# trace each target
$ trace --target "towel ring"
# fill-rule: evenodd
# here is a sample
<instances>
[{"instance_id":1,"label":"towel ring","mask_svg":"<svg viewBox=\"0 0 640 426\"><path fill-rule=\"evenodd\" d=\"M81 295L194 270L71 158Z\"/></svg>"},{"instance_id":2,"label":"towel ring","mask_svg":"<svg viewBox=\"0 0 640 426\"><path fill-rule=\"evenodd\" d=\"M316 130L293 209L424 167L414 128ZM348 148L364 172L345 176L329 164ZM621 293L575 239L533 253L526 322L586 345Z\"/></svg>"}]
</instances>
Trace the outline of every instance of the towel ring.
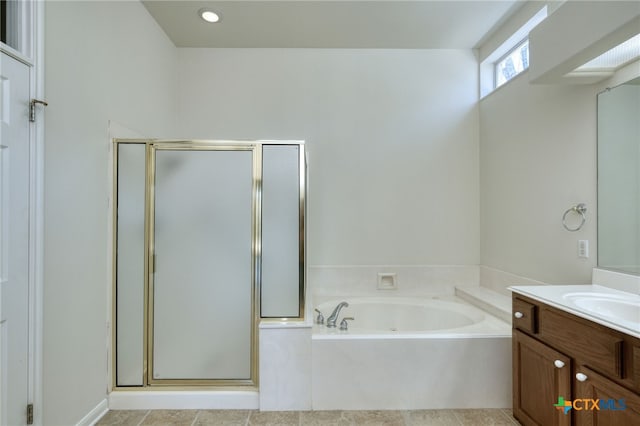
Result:
<instances>
[{"instance_id":1,"label":"towel ring","mask_svg":"<svg viewBox=\"0 0 640 426\"><path fill-rule=\"evenodd\" d=\"M587 209L585 203L580 203L566 210L562 218L562 223L564 228L568 231L573 232L577 231L581 229L585 223L586 219L586 213ZM566 223L566 217L570 212L574 212L581 215L581 223L577 227L573 228L569 228Z\"/></svg>"}]
</instances>

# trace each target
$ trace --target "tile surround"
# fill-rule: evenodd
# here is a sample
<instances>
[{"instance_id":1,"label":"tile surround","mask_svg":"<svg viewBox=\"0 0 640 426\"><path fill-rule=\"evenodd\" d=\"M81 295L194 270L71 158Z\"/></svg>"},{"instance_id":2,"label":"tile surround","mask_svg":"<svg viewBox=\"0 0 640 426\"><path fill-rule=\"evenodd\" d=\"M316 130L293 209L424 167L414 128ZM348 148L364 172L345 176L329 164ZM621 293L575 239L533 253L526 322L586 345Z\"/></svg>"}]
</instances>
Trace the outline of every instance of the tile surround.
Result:
<instances>
[{"instance_id":1,"label":"tile surround","mask_svg":"<svg viewBox=\"0 0 640 426\"><path fill-rule=\"evenodd\" d=\"M511 292L507 288L514 285L547 285L547 283L520 276L515 274L481 265L479 268L479 282L480 286L496 292L504 296L511 298Z\"/></svg>"},{"instance_id":2,"label":"tile surround","mask_svg":"<svg viewBox=\"0 0 640 426\"><path fill-rule=\"evenodd\" d=\"M318 298L336 296L416 296L453 295L455 286L459 285L470 286L479 284L479 269L478 265L460 266L413 266L391 265L369 266L325 266L317 265L308 267L307 274L307 297L311 296L315 302ZM389 290L377 290L378 273L395 273L397 277L397 289Z\"/></svg>"},{"instance_id":3,"label":"tile surround","mask_svg":"<svg viewBox=\"0 0 640 426\"><path fill-rule=\"evenodd\" d=\"M507 287L514 285L548 285L546 283L483 265L420 265L416 266L396 265L385 265L369 266L365 265L345 266L332 266L316 265L307 267L307 297L313 303L334 296L419 296L427 297L435 295L454 295L455 287L467 287L480 286L498 293L504 296L512 297ZM377 279L378 273L397 273L398 288L393 290L377 290Z\"/></svg>"},{"instance_id":4,"label":"tile surround","mask_svg":"<svg viewBox=\"0 0 640 426\"><path fill-rule=\"evenodd\" d=\"M402 339L401 343L392 339L313 339L312 380L313 409L321 410L373 410L381 408L397 410L467 408L484 407L502 408L511 406L511 340L510 336L475 339L471 338Z\"/></svg>"},{"instance_id":5,"label":"tile surround","mask_svg":"<svg viewBox=\"0 0 640 426\"><path fill-rule=\"evenodd\" d=\"M309 411L263 412L252 410L134 410L109 411L95 426L140 426L154 424L170 426L181 424L205 426L277 426L384 426L463 426L467 425L480 426L512 426L520 424L513 417L510 409L465 409L461 410L371 411Z\"/></svg>"},{"instance_id":6,"label":"tile surround","mask_svg":"<svg viewBox=\"0 0 640 426\"><path fill-rule=\"evenodd\" d=\"M593 268L592 283L636 294L640 294L640 276L614 271L604 270L606 269Z\"/></svg>"},{"instance_id":7,"label":"tile surround","mask_svg":"<svg viewBox=\"0 0 640 426\"><path fill-rule=\"evenodd\" d=\"M260 407L262 411L291 410L308 410L312 409L311 392L311 370L312 366L311 337L311 330L310 326L305 328L292 328L284 326L280 328L260 328L259 350L260 356L260 396Z\"/></svg>"},{"instance_id":8,"label":"tile surround","mask_svg":"<svg viewBox=\"0 0 640 426\"><path fill-rule=\"evenodd\" d=\"M510 324L511 324L511 313L512 309L511 304L511 297L496 292L480 286L473 286L471 287L456 287L455 292L456 296L477 307Z\"/></svg>"},{"instance_id":9,"label":"tile surround","mask_svg":"<svg viewBox=\"0 0 640 426\"><path fill-rule=\"evenodd\" d=\"M307 320L312 320L315 315L313 308L324 302L341 297L359 297L363 296L390 297L416 297L455 296L457 287L471 290L478 288L488 293L495 293L495 298L504 297L511 298L511 292L506 288L513 285L549 285L546 283L482 265L419 265L415 266L399 265L351 265L337 266L314 265L307 268L307 299L306 314ZM383 290L377 288L378 273L394 273L397 277L397 289ZM487 308L481 304L480 308Z\"/></svg>"}]
</instances>

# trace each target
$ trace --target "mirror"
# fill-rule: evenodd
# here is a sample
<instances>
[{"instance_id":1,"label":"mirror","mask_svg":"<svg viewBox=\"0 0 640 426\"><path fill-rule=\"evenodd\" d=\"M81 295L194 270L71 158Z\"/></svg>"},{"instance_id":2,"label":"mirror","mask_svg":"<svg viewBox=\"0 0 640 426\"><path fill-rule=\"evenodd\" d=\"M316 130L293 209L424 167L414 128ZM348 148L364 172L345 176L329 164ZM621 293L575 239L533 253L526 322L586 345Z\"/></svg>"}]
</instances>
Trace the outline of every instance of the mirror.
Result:
<instances>
[{"instance_id":1,"label":"mirror","mask_svg":"<svg viewBox=\"0 0 640 426\"><path fill-rule=\"evenodd\" d=\"M603 92L598 95L598 267L640 275L640 77L629 82Z\"/></svg>"}]
</instances>

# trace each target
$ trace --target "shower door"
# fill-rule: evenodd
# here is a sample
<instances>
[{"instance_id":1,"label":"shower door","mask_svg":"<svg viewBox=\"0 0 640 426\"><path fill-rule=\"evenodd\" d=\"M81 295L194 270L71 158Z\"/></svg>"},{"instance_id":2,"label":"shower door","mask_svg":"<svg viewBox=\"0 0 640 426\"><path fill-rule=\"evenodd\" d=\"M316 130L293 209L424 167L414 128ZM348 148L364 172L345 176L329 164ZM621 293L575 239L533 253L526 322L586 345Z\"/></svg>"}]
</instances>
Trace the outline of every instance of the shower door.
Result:
<instances>
[{"instance_id":1,"label":"shower door","mask_svg":"<svg viewBox=\"0 0 640 426\"><path fill-rule=\"evenodd\" d=\"M150 385L175 384L255 384L254 340L256 336L255 324L256 236L258 232L257 211L257 178L260 165L259 152L254 145L213 146L204 144L164 144L150 144L149 203L150 208L149 241L149 286L148 381Z\"/></svg>"}]
</instances>

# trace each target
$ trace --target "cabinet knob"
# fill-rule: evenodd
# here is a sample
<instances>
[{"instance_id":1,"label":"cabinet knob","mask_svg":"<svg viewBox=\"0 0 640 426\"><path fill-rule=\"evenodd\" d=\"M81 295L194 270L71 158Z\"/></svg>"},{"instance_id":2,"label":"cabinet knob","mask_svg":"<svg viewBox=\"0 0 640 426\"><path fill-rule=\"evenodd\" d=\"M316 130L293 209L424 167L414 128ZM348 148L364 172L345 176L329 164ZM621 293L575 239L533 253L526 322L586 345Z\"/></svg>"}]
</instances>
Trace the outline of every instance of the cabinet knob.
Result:
<instances>
[{"instance_id":1,"label":"cabinet knob","mask_svg":"<svg viewBox=\"0 0 640 426\"><path fill-rule=\"evenodd\" d=\"M525 317L523 316L525 315L521 312L518 311L514 313L514 317L518 319Z\"/></svg>"},{"instance_id":2,"label":"cabinet knob","mask_svg":"<svg viewBox=\"0 0 640 426\"><path fill-rule=\"evenodd\" d=\"M581 373L577 373L576 376L575 376L578 381L583 382L587 380L587 376L585 374Z\"/></svg>"},{"instance_id":3,"label":"cabinet knob","mask_svg":"<svg viewBox=\"0 0 640 426\"><path fill-rule=\"evenodd\" d=\"M565 364L563 361L559 360L555 360L554 363L555 367L559 368L563 368Z\"/></svg>"}]
</instances>

